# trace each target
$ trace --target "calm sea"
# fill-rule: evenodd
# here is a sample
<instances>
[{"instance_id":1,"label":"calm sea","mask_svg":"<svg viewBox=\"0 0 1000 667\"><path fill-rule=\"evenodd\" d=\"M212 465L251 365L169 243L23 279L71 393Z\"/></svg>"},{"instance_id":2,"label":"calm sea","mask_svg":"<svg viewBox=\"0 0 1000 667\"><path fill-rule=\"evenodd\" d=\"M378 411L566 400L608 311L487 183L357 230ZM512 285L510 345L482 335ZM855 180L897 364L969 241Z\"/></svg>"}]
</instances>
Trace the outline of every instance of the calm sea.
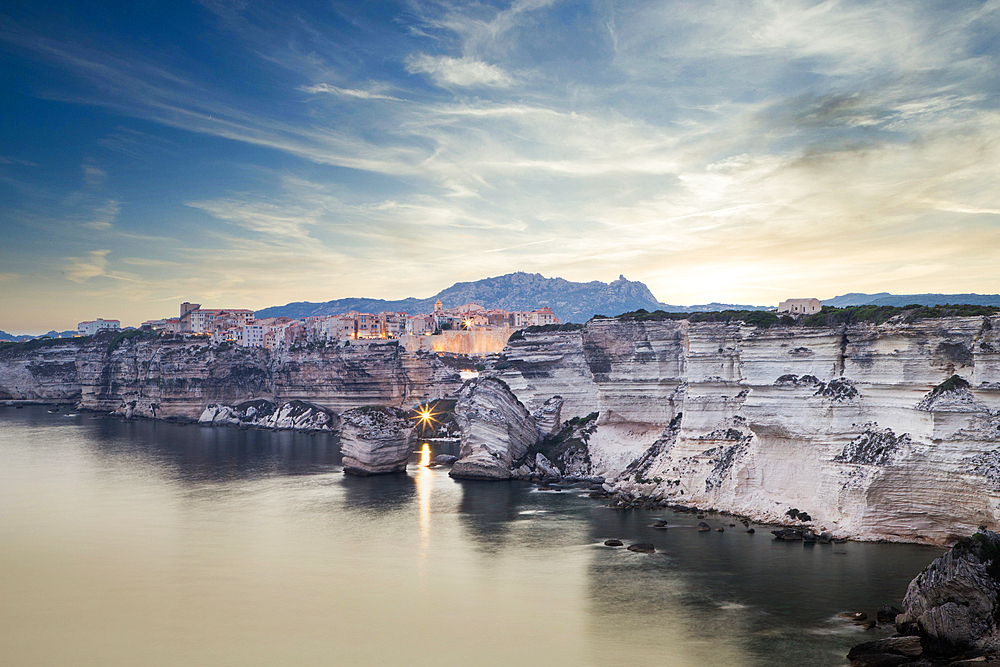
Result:
<instances>
[{"instance_id":1,"label":"calm sea","mask_svg":"<svg viewBox=\"0 0 1000 667\"><path fill-rule=\"evenodd\" d=\"M611 511L580 488L548 493L521 482L459 482L414 460L406 475L358 479L342 475L337 439L328 435L212 428L50 413L43 407L0 408L0 663L7 665L175 666L180 665L606 665L614 663L695 666L845 665L848 647L888 631L863 632L836 614L900 601L909 580L942 551L930 547L877 544L804 545L774 541L765 526L752 535L713 514L708 521L726 532L698 533L694 517L659 511ZM659 552L650 556L602 546L608 538L653 542ZM670 522L667 531L649 527L657 517Z\"/></svg>"}]
</instances>

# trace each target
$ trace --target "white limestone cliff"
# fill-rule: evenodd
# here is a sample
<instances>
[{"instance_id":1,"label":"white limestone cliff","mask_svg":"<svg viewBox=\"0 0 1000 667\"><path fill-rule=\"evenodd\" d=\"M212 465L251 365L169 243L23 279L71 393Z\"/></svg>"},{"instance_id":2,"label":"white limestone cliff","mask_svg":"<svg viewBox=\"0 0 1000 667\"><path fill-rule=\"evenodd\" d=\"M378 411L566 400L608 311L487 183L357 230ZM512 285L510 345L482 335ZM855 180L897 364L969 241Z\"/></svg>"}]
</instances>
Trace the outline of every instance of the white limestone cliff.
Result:
<instances>
[{"instance_id":1,"label":"white limestone cliff","mask_svg":"<svg viewBox=\"0 0 1000 667\"><path fill-rule=\"evenodd\" d=\"M949 543L983 525L996 528L1000 517L1000 316L919 320L915 322L816 328L793 326L764 329L738 324L596 320L577 333L527 334L504 350L509 366L496 371L523 404L537 408L554 395L564 396L563 419L600 410L597 427L587 441L592 473L607 476L614 491L741 514L760 521L791 522L786 512L793 508L808 512L814 526L851 538Z\"/></svg>"}]
</instances>

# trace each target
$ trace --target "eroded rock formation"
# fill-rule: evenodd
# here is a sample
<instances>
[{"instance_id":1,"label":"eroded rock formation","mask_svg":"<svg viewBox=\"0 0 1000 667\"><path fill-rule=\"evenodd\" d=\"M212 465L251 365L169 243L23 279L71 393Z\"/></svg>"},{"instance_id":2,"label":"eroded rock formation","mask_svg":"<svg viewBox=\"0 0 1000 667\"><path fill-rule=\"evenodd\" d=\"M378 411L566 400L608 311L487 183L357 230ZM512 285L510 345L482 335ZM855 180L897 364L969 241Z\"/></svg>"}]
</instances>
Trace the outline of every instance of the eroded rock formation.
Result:
<instances>
[{"instance_id":1,"label":"eroded rock formation","mask_svg":"<svg viewBox=\"0 0 1000 667\"><path fill-rule=\"evenodd\" d=\"M379 406L352 408L341 414L341 446L345 474L372 475L405 472L407 461L414 450L417 442L413 421L401 409Z\"/></svg>"},{"instance_id":2,"label":"eroded rock formation","mask_svg":"<svg viewBox=\"0 0 1000 667\"><path fill-rule=\"evenodd\" d=\"M461 445L459 457L450 473L451 477L481 479L506 479L512 477L512 463L527 453L528 447L539 440L534 419L517 399L504 382L494 378L481 378L467 383L461 391L455 409L455 418L461 430Z\"/></svg>"},{"instance_id":3,"label":"eroded rock formation","mask_svg":"<svg viewBox=\"0 0 1000 667\"><path fill-rule=\"evenodd\" d=\"M462 385L458 371L445 365L435 354L410 353L391 343L356 344L269 351L262 349L211 345L203 338L148 334L118 341L114 333L102 333L91 338L72 339L39 348L16 346L0 351L0 400L77 401L83 409L147 418L200 419L209 405L236 406L260 399L279 405L301 400L334 412L369 404L405 406L454 395Z\"/></svg>"}]
</instances>

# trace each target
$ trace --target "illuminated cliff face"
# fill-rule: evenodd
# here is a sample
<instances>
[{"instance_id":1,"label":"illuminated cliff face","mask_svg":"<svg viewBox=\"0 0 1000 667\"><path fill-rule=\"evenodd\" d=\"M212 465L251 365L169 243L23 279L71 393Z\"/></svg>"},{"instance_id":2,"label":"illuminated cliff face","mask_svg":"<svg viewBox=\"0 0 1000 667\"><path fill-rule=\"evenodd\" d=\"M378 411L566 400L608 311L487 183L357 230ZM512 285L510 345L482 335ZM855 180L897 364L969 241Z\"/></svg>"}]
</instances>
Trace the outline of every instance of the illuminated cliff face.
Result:
<instances>
[{"instance_id":1,"label":"illuminated cliff face","mask_svg":"<svg viewBox=\"0 0 1000 667\"><path fill-rule=\"evenodd\" d=\"M439 352L472 356L480 356L500 353L504 348L512 331L509 327L498 327L496 328L481 328L469 330L449 330L443 331L438 335L429 336L405 335L399 339L400 344L409 352L415 352L419 350L434 352Z\"/></svg>"}]
</instances>

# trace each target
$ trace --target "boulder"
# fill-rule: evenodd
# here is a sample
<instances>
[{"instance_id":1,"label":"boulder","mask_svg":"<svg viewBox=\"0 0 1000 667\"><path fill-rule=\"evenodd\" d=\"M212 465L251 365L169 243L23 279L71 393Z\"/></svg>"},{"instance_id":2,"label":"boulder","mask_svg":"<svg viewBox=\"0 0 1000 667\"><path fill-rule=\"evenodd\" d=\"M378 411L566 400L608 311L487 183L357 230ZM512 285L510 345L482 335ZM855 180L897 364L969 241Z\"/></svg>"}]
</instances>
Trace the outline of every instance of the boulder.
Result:
<instances>
[{"instance_id":1,"label":"boulder","mask_svg":"<svg viewBox=\"0 0 1000 667\"><path fill-rule=\"evenodd\" d=\"M867 615L863 612L842 612L838 614L839 617L857 622L864 621L867 619Z\"/></svg>"},{"instance_id":2,"label":"boulder","mask_svg":"<svg viewBox=\"0 0 1000 667\"><path fill-rule=\"evenodd\" d=\"M776 540L793 541L799 541L803 539L803 533L801 530L789 528L782 529L771 531Z\"/></svg>"},{"instance_id":3,"label":"boulder","mask_svg":"<svg viewBox=\"0 0 1000 667\"><path fill-rule=\"evenodd\" d=\"M537 453L535 461L535 469L548 477L557 478L561 477L561 471L546 457L541 453Z\"/></svg>"},{"instance_id":4,"label":"boulder","mask_svg":"<svg viewBox=\"0 0 1000 667\"><path fill-rule=\"evenodd\" d=\"M1000 591L997 578L1000 573L1000 535L991 531L984 531L958 541L951 550L934 561L910 583L903 601L904 610L896 619L898 630L903 634L915 634L921 636L925 646L937 653L948 655L957 654L997 634L996 617L1000 611L997 604Z\"/></svg>"},{"instance_id":5,"label":"boulder","mask_svg":"<svg viewBox=\"0 0 1000 667\"><path fill-rule=\"evenodd\" d=\"M453 455L444 454L436 455L432 461L435 465L452 465L457 461L458 457Z\"/></svg>"},{"instance_id":6,"label":"boulder","mask_svg":"<svg viewBox=\"0 0 1000 667\"><path fill-rule=\"evenodd\" d=\"M509 479L512 475L512 462L523 457L538 438L533 418L502 380L487 377L477 379L462 387L455 409L455 419L459 426L461 435L461 446L459 456L450 473L451 477L491 480Z\"/></svg>"},{"instance_id":7,"label":"boulder","mask_svg":"<svg viewBox=\"0 0 1000 667\"><path fill-rule=\"evenodd\" d=\"M922 654L923 648L919 637L913 636L902 636L882 639L866 642L854 646L847 655L848 659L852 661L863 655L874 654L894 654L916 658Z\"/></svg>"},{"instance_id":8,"label":"boulder","mask_svg":"<svg viewBox=\"0 0 1000 667\"><path fill-rule=\"evenodd\" d=\"M655 553L655 546L651 543L637 543L629 546L626 548L630 551L641 553Z\"/></svg>"},{"instance_id":9,"label":"boulder","mask_svg":"<svg viewBox=\"0 0 1000 667\"><path fill-rule=\"evenodd\" d=\"M372 475L405 472L407 463L415 448L417 440L413 422L408 419L405 412L396 408L379 406L371 406L347 410L341 414L341 446L345 474Z\"/></svg>"},{"instance_id":10,"label":"boulder","mask_svg":"<svg viewBox=\"0 0 1000 667\"><path fill-rule=\"evenodd\" d=\"M903 612L894 606L889 605L885 605L878 608L876 616L879 623L895 623L896 617Z\"/></svg>"},{"instance_id":11,"label":"boulder","mask_svg":"<svg viewBox=\"0 0 1000 667\"><path fill-rule=\"evenodd\" d=\"M613 539L609 539L604 542L604 546L614 547L618 547L623 546L623 542L621 540Z\"/></svg>"},{"instance_id":12,"label":"boulder","mask_svg":"<svg viewBox=\"0 0 1000 667\"><path fill-rule=\"evenodd\" d=\"M711 530L711 528L708 524L704 522L700 522L697 527L698 527L698 530L702 532L706 532Z\"/></svg>"}]
</instances>

